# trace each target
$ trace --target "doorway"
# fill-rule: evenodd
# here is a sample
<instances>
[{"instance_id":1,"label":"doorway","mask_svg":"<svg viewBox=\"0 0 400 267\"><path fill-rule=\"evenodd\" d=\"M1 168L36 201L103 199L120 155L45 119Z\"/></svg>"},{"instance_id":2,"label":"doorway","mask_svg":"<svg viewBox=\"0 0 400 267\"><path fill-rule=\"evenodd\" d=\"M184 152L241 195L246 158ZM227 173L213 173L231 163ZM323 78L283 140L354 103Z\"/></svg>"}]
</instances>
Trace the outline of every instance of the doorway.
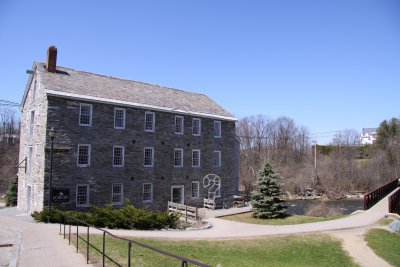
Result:
<instances>
[{"instance_id":1,"label":"doorway","mask_svg":"<svg viewBox=\"0 0 400 267\"><path fill-rule=\"evenodd\" d=\"M31 201L32 187L28 185L27 188L27 195L26 202L27 200L26 207L26 211L29 212L31 211Z\"/></svg>"},{"instance_id":2,"label":"doorway","mask_svg":"<svg viewBox=\"0 0 400 267\"><path fill-rule=\"evenodd\" d=\"M184 187L183 185L179 185L177 186L172 186L171 189L171 201L175 203L182 204L184 204Z\"/></svg>"}]
</instances>

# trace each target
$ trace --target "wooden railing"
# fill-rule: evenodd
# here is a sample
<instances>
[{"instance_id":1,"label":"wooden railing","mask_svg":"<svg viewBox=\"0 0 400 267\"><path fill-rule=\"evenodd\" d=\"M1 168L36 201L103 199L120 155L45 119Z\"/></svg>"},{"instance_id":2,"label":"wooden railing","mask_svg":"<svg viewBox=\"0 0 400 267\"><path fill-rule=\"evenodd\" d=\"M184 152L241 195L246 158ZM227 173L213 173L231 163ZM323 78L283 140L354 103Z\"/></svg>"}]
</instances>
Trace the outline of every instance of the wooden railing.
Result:
<instances>
[{"instance_id":1,"label":"wooden railing","mask_svg":"<svg viewBox=\"0 0 400 267\"><path fill-rule=\"evenodd\" d=\"M397 191L392 194L389 198L389 212L392 213L398 213L396 214L400 215L400 187Z\"/></svg>"},{"instance_id":2,"label":"wooden railing","mask_svg":"<svg viewBox=\"0 0 400 267\"><path fill-rule=\"evenodd\" d=\"M198 209L195 207L193 207L185 205L172 202L168 202L168 212L174 212L182 214L184 217L186 222L189 220L193 221L191 222L196 222L198 219Z\"/></svg>"},{"instance_id":3,"label":"wooden railing","mask_svg":"<svg viewBox=\"0 0 400 267\"><path fill-rule=\"evenodd\" d=\"M372 207L391 192L396 189L399 185L399 183L398 179L396 179L364 195L364 209L366 210Z\"/></svg>"}]
</instances>

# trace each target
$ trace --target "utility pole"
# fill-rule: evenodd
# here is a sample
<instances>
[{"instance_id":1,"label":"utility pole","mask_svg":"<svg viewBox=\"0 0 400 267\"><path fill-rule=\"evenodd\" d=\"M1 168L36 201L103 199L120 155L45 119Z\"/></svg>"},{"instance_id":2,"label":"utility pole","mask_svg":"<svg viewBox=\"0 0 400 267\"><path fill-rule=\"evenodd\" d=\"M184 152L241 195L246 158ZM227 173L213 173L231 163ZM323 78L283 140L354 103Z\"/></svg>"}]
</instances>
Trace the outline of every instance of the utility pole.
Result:
<instances>
[{"instance_id":1,"label":"utility pole","mask_svg":"<svg viewBox=\"0 0 400 267\"><path fill-rule=\"evenodd\" d=\"M317 140L315 140L313 141L314 145L314 175L313 184L315 185L317 181Z\"/></svg>"}]
</instances>

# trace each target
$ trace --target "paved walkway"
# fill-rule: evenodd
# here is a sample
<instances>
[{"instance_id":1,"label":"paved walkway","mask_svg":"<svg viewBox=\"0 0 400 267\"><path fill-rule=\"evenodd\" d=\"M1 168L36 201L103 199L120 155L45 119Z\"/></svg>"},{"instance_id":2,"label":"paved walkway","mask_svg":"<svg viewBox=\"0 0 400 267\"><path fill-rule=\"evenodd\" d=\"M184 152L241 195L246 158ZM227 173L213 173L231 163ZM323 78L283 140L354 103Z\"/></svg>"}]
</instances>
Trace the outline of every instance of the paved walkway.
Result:
<instances>
[{"instance_id":1,"label":"paved walkway","mask_svg":"<svg viewBox=\"0 0 400 267\"><path fill-rule=\"evenodd\" d=\"M43 267L68 267L93 266L86 264L86 261L82 254L76 253L76 249L73 245L68 245L67 240L58 235L59 231L58 225L38 223L34 223L29 214L18 214L15 208L9 209L0 209L0 244L12 244L12 247L5 247L0 248L0 266Z\"/></svg>"}]
</instances>

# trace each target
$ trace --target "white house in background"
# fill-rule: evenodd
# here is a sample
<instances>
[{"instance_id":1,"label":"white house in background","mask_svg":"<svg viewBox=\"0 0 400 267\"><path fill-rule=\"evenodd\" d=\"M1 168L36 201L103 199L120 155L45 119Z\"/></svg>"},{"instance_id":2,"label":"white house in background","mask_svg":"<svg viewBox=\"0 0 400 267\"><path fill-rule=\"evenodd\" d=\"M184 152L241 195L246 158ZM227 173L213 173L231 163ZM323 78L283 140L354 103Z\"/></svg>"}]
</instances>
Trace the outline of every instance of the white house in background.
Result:
<instances>
[{"instance_id":1,"label":"white house in background","mask_svg":"<svg viewBox=\"0 0 400 267\"><path fill-rule=\"evenodd\" d=\"M360 138L361 144L365 145L366 144L372 144L376 141L377 137L377 128L362 128L361 132L361 136Z\"/></svg>"}]
</instances>

